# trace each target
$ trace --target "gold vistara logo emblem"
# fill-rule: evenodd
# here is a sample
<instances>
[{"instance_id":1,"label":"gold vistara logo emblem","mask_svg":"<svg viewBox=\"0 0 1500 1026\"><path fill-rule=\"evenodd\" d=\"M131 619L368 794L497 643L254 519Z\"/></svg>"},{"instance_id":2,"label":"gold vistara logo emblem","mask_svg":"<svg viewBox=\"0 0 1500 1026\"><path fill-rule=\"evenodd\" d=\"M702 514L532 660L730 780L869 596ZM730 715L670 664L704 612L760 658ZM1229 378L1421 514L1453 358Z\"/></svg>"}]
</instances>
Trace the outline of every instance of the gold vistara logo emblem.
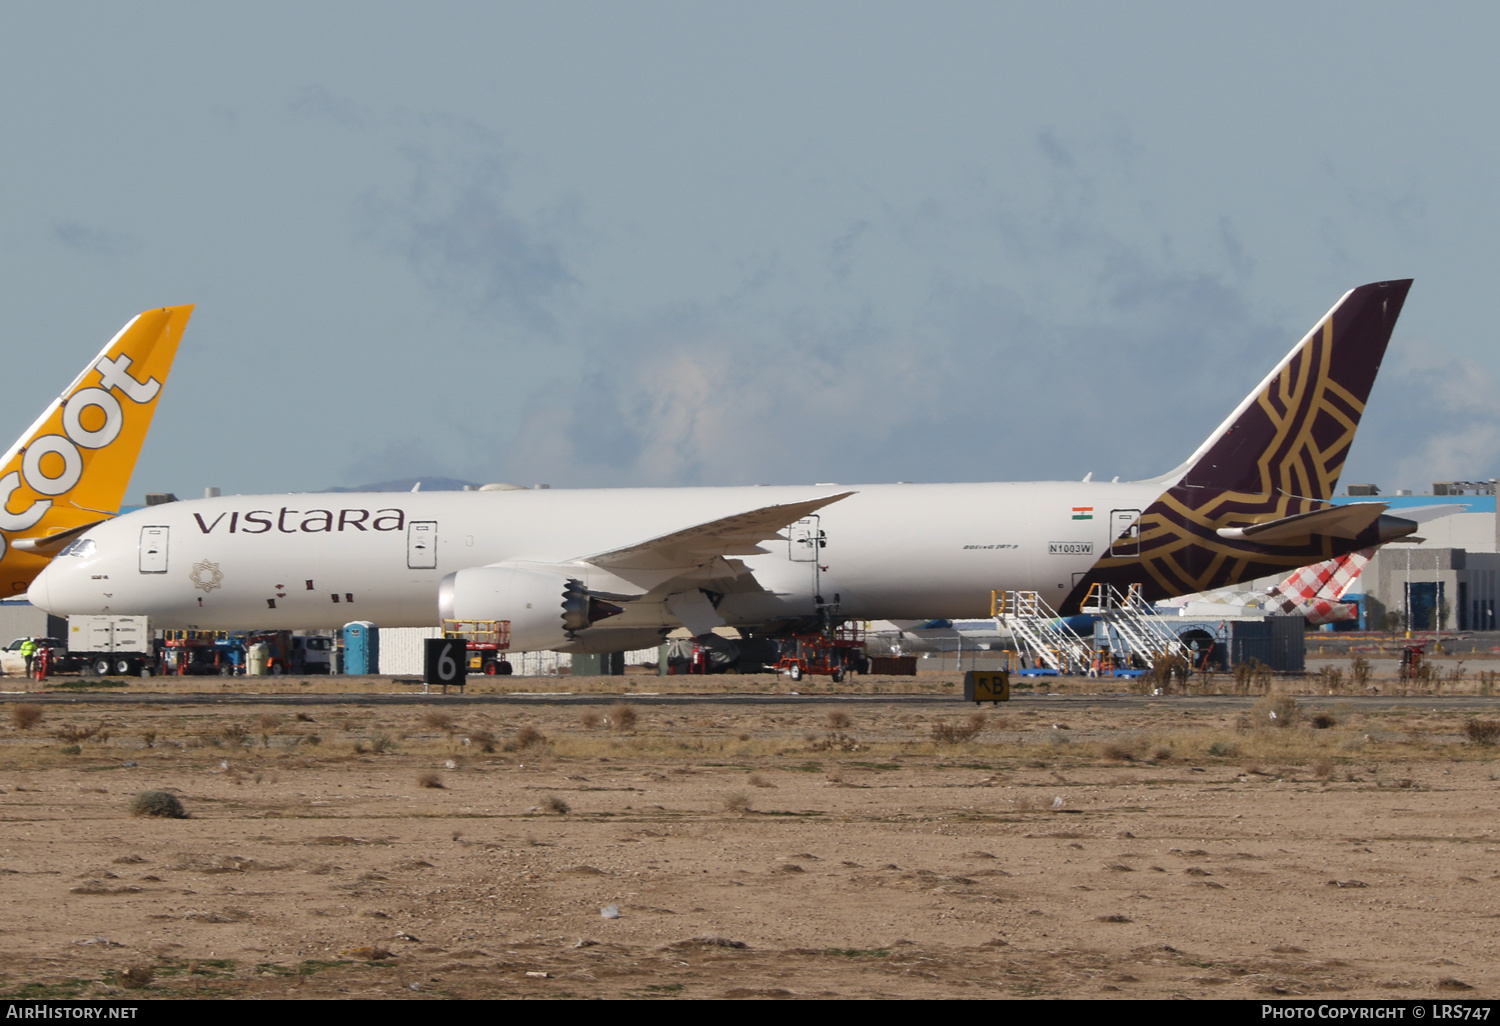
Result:
<instances>
[{"instance_id":1,"label":"gold vistara logo emblem","mask_svg":"<svg viewBox=\"0 0 1500 1026\"><path fill-rule=\"evenodd\" d=\"M196 588L209 592L221 586L223 575L217 563L205 560L194 565L189 575Z\"/></svg>"}]
</instances>

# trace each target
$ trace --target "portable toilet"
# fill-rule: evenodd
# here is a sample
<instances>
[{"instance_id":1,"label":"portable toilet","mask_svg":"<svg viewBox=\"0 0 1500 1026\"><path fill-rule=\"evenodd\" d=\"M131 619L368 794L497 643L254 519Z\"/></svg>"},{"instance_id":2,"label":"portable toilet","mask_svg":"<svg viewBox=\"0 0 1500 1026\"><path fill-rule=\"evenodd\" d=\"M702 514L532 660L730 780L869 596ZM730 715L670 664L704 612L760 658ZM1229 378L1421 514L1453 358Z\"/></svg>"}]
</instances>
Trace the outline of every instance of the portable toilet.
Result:
<instances>
[{"instance_id":1,"label":"portable toilet","mask_svg":"<svg viewBox=\"0 0 1500 1026\"><path fill-rule=\"evenodd\" d=\"M345 652L343 673L351 675L371 675L378 672L379 659L378 628L372 621L357 621L346 624L343 629L344 648Z\"/></svg>"}]
</instances>

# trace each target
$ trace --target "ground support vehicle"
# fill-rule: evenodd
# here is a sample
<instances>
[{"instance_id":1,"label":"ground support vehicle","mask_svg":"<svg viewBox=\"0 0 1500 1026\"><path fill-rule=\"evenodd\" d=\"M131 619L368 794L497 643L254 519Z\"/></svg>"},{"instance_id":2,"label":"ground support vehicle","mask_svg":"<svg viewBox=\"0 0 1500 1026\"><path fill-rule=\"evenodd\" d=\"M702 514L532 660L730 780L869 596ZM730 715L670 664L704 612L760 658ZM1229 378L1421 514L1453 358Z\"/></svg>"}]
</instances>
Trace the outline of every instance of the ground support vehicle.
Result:
<instances>
[{"instance_id":1,"label":"ground support vehicle","mask_svg":"<svg viewBox=\"0 0 1500 1026\"><path fill-rule=\"evenodd\" d=\"M332 660L334 649L334 638L318 635L292 635L291 640L291 654L290 671L294 673L327 674L332 673Z\"/></svg>"},{"instance_id":2,"label":"ground support vehicle","mask_svg":"<svg viewBox=\"0 0 1500 1026\"><path fill-rule=\"evenodd\" d=\"M78 661L69 653L65 640L54 638L34 638L38 646L49 650L49 662L50 672L72 672L78 669ZM25 675L26 669L24 658L21 653L21 646L28 638L16 638L0 652L0 673L7 675Z\"/></svg>"},{"instance_id":3,"label":"ground support vehicle","mask_svg":"<svg viewBox=\"0 0 1500 1026\"><path fill-rule=\"evenodd\" d=\"M287 673L329 673L334 640L326 637L294 635L287 631L187 631L166 631L160 645L161 673L182 675L198 674L243 675L250 669L250 648L258 643L266 646L266 673L275 676Z\"/></svg>"},{"instance_id":4,"label":"ground support vehicle","mask_svg":"<svg viewBox=\"0 0 1500 1026\"><path fill-rule=\"evenodd\" d=\"M268 675L279 676L292 670L295 656L292 634L288 631L255 631L253 632L231 632L230 638L245 655L241 665L248 667L250 662L249 655L250 649L258 643L267 647L265 670Z\"/></svg>"},{"instance_id":5,"label":"ground support vehicle","mask_svg":"<svg viewBox=\"0 0 1500 1026\"><path fill-rule=\"evenodd\" d=\"M243 645L225 632L186 630L165 631L161 642L159 662L162 673L176 675L218 675L229 676L244 672L245 654Z\"/></svg>"},{"instance_id":6,"label":"ground support vehicle","mask_svg":"<svg viewBox=\"0 0 1500 1026\"><path fill-rule=\"evenodd\" d=\"M150 676L158 670L157 650L148 616L81 615L68 617L68 649L71 662L84 672L102 676L110 674ZM55 663L53 667L55 673L60 667Z\"/></svg>"},{"instance_id":7,"label":"ground support vehicle","mask_svg":"<svg viewBox=\"0 0 1500 1026\"><path fill-rule=\"evenodd\" d=\"M513 671L512 665L506 657L510 644L510 620L465 620L443 619L442 624L444 638L459 638L465 640L468 659L468 672L489 675L510 675Z\"/></svg>"},{"instance_id":8,"label":"ground support vehicle","mask_svg":"<svg viewBox=\"0 0 1500 1026\"><path fill-rule=\"evenodd\" d=\"M782 640L782 653L775 665L775 672L797 682L807 675L829 675L835 683L841 682L848 672L864 672L869 664L864 650L865 641L863 628L858 626L838 626L817 633L792 635Z\"/></svg>"}]
</instances>

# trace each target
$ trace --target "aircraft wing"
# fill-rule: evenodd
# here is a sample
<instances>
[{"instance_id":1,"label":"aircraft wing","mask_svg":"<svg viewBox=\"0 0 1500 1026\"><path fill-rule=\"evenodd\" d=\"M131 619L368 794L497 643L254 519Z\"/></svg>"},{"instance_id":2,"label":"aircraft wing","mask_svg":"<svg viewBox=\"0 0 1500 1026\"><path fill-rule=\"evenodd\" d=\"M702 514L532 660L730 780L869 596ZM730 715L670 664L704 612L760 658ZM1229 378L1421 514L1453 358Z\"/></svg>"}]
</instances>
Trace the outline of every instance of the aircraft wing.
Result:
<instances>
[{"instance_id":1,"label":"aircraft wing","mask_svg":"<svg viewBox=\"0 0 1500 1026\"><path fill-rule=\"evenodd\" d=\"M581 561L612 571L689 569L710 561L717 557L761 554L766 551L758 543L776 538L781 530L824 507L855 493L844 492L802 501L767 506L696 525L633 545L584 557Z\"/></svg>"}]
</instances>

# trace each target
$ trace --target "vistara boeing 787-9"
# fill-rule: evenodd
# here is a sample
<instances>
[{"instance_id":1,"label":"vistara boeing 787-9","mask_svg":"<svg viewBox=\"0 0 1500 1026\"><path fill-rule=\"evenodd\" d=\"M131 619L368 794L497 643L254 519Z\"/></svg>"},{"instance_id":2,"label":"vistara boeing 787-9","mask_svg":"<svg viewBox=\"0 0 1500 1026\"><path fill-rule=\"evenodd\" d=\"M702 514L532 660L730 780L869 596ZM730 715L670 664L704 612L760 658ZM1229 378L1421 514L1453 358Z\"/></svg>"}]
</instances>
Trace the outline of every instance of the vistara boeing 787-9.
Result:
<instances>
[{"instance_id":1,"label":"vistara boeing 787-9","mask_svg":"<svg viewBox=\"0 0 1500 1026\"><path fill-rule=\"evenodd\" d=\"M203 499L151 507L95 526L71 545L31 586L30 600L53 613L147 614L158 627L327 629L360 619L382 626L436 626L442 618L509 621L512 650L616 651L647 646L678 626L699 635L727 623L753 635L819 621L988 616L992 590L1036 591L1062 614L1074 613L1094 583L1139 588L1152 601L1288 571L1412 533L1415 524L1387 515L1385 503L1330 504L1410 280L1368 284L1348 292L1178 469L1152 480L1059 482L307 494Z\"/></svg>"}]
</instances>

